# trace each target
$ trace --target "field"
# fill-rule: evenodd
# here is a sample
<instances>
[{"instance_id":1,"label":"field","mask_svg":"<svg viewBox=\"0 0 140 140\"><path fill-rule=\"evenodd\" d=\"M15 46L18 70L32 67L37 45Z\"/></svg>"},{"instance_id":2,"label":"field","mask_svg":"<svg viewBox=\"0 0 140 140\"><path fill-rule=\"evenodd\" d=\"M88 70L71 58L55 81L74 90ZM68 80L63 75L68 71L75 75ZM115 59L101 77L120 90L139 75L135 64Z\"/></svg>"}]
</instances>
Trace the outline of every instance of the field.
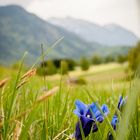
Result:
<instances>
[{"instance_id":1,"label":"field","mask_svg":"<svg viewBox=\"0 0 140 140\"><path fill-rule=\"evenodd\" d=\"M137 78L132 80L130 75L127 71L127 64L109 63L111 64L104 64L96 66L92 66L88 71L82 71L77 66L76 70L71 72L67 75L58 75L42 77L35 75L34 71L27 73L21 69L17 70L7 69L9 68L0 67L0 78L1 80L7 77L9 78L5 80L5 85L0 87L0 133L1 139L8 140L12 139L17 140L19 139L24 140L30 139L31 140L59 140L71 139L71 135L74 133L76 125L78 118L73 112L75 108L75 100L80 100L86 104L90 104L97 101L99 109L102 104L106 104L109 108L109 112L108 116L104 116L104 121L101 123L96 122L98 127L98 132L92 133L87 137L82 139L93 140L111 140L107 135L112 134L115 140L139 140L140 136L140 117L139 98L138 100L139 92L139 85L138 87L139 79ZM128 97L125 109L122 113L117 109L118 100L121 95ZM113 116L116 111L119 112L119 124L116 131L111 127L111 121ZM79 78L84 80L85 84L80 84L74 81L74 82L69 79L75 79Z\"/></svg>"}]
</instances>

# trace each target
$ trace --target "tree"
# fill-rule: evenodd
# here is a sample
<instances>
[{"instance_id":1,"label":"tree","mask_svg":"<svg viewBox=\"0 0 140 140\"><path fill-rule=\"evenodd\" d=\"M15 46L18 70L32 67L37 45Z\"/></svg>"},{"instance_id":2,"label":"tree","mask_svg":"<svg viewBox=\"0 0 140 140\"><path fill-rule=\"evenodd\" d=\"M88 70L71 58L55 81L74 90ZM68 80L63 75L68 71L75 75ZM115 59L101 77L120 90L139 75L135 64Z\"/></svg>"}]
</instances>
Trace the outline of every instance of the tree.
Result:
<instances>
[{"instance_id":1,"label":"tree","mask_svg":"<svg viewBox=\"0 0 140 140\"><path fill-rule=\"evenodd\" d=\"M123 63L127 61L127 56L125 55L120 55L117 57L117 61L120 63Z\"/></svg>"},{"instance_id":2,"label":"tree","mask_svg":"<svg viewBox=\"0 0 140 140\"><path fill-rule=\"evenodd\" d=\"M115 60L115 59L112 55L108 55L107 57L106 55L105 62L105 63L114 62Z\"/></svg>"},{"instance_id":3,"label":"tree","mask_svg":"<svg viewBox=\"0 0 140 140\"><path fill-rule=\"evenodd\" d=\"M46 72L47 70L47 75L52 75L56 73L57 71L55 66L53 62L54 61L48 60L47 63Z\"/></svg>"},{"instance_id":4,"label":"tree","mask_svg":"<svg viewBox=\"0 0 140 140\"><path fill-rule=\"evenodd\" d=\"M82 57L80 61L81 69L85 71L88 70L90 65L89 66L89 61L84 57Z\"/></svg>"},{"instance_id":5,"label":"tree","mask_svg":"<svg viewBox=\"0 0 140 140\"><path fill-rule=\"evenodd\" d=\"M47 75L47 71L45 66L43 69L40 65L37 69L37 74L41 76L43 76Z\"/></svg>"},{"instance_id":6,"label":"tree","mask_svg":"<svg viewBox=\"0 0 140 140\"><path fill-rule=\"evenodd\" d=\"M66 61L68 65L68 70L72 71L72 69L73 71L76 65L76 62L74 60L70 59L54 59L53 62L57 69L60 69L61 65L61 61Z\"/></svg>"},{"instance_id":7,"label":"tree","mask_svg":"<svg viewBox=\"0 0 140 140\"><path fill-rule=\"evenodd\" d=\"M68 67L69 71L75 70L74 69L76 65L76 62L74 60L70 59L66 59L67 63L68 63Z\"/></svg>"},{"instance_id":8,"label":"tree","mask_svg":"<svg viewBox=\"0 0 140 140\"><path fill-rule=\"evenodd\" d=\"M61 68L60 73L63 74L63 75L68 73L68 63L64 60L62 60L61 63Z\"/></svg>"},{"instance_id":9,"label":"tree","mask_svg":"<svg viewBox=\"0 0 140 140\"><path fill-rule=\"evenodd\" d=\"M92 63L95 64L101 64L103 61L102 57L99 55L95 54L92 59Z\"/></svg>"},{"instance_id":10,"label":"tree","mask_svg":"<svg viewBox=\"0 0 140 140\"><path fill-rule=\"evenodd\" d=\"M49 60L48 61L42 62L38 68L37 69L37 73L40 75L52 75L58 72L57 71L57 70L53 62L54 61Z\"/></svg>"},{"instance_id":11,"label":"tree","mask_svg":"<svg viewBox=\"0 0 140 140\"><path fill-rule=\"evenodd\" d=\"M137 47L132 48L129 53L128 56L129 67L133 70L135 71L138 67L138 66L140 63L140 42L135 46Z\"/></svg>"}]
</instances>

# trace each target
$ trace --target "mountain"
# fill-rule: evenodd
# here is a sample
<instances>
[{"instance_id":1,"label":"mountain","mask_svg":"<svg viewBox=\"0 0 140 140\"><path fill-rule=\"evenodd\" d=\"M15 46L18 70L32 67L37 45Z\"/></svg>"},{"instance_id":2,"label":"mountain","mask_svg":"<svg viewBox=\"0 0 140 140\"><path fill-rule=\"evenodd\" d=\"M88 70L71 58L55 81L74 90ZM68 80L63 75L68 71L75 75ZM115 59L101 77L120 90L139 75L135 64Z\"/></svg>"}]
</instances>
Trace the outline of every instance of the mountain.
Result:
<instances>
[{"instance_id":1,"label":"mountain","mask_svg":"<svg viewBox=\"0 0 140 140\"><path fill-rule=\"evenodd\" d=\"M19 6L14 5L10 5L8 6L4 6L0 7L0 64L9 65L20 59L23 55L25 51L28 51L28 55L26 59L26 63L29 64L33 64L36 60L41 54L41 49L40 47L41 43L45 44L45 51L49 47L57 40L63 36L64 36L64 39L56 45L58 47L53 48L50 52L49 50L48 58L72 58L74 59L79 58L82 56L89 56L93 54L93 53L97 53L105 55L107 55L111 53L117 54L121 52L122 53L126 53L128 50L128 48L124 48L125 51L120 51L120 47L116 47L116 49L110 50L109 47L105 48L105 45L101 45L98 43L94 42L90 43L84 40L75 34L68 31L63 28L59 27L48 22L43 20L35 15L26 11L25 9Z\"/></svg>"},{"instance_id":2,"label":"mountain","mask_svg":"<svg viewBox=\"0 0 140 140\"><path fill-rule=\"evenodd\" d=\"M74 34L68 32L41 19L35 15L27 12L26 10L21 7L14 5L9 5L11 6L6 6L0 7L0 58L1 64L4 61L11 63L21 57L25 51L28 51L29 53L30 58L28 58L28 62L35 61L35 58L39 56L41 54L40 51L41 50L40 45L41 43L48 44L45 46L49 46L52 44L58 39L64 35L64 39L58 44L56 48L51 51L50 50L49 57L57 58L62 57L73 57L75 58L85 54L87 55L92 51L93 51L95 46L100 48L100 45L96 43L91 45L92 44L87 43L78 37Z\"/></svg>"},{"instance_id":3,"label":"mountain","mask_svg":"<svg viewBox=\"0 0 140 140\"><path fill-rule=\"evenodd\" d=\"M96 24L83 20L76 19L69 17L65 18L51 18L50 17L49 22L53 24L61 27L73 33L74 33L82 38L88 42L97 42L100 44L110 46L132 46L136 44L138 40L138 38L135 34L120 26L113 24L102 26Z\"/></svg>"}]
</instances>

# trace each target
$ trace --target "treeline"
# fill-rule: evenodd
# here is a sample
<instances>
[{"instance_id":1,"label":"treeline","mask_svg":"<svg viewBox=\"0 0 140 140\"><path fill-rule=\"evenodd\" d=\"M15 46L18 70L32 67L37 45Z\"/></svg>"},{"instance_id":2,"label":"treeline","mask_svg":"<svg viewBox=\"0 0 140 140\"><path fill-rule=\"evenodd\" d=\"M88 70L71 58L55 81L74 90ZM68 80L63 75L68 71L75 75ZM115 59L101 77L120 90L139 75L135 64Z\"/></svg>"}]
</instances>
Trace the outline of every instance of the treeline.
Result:
<instances>
[{"instance_id":1,"label":"treeline","mask_svg":"<svg viewBox=\"0 0 140 140\"><path fill-rule=\"evenodd\" d=\"M45 60L45 62L41 62L37 67L37 74L40 75L52 75L57 73L62 74L68 74L68 72L74 70L78 67L82 68L80 69L84 71L85 71L89 69L91 65L99 65L105 63L115 62L119 63L123 63L127 61L128 61L129 66L128 64L130 70L135 71L137 70L139 65L140 65L140 41L135 47L131 48L128 54L129 55L121 55L115 56L111 55L104 57L98 54L94 54L93 56L88 59L87 57L81 57L81 59L80 60L66 59L61 59L49 60ZM17 62L12 65L13 70L14 69L18 69L21 63L22 62ZM23 65L23 68L26 69L26 65Z\"/></svg>"},{"instance_id":2,"label":"treeline","mask_svg":"<svg viewBox=\"0 0 140 140\"><path fill-rule=\"evenodd\" d=\"M70 71L74 70L74 69L76 65L75 61L70 59L57 59L55 60L49 60L44 62L40 62L42 63L38 66L37 71L37 73L40 75L52 75L58 73L63 74L67 74L69 70Z\"/></svg>"},{"instance_id":3,"label":"treeline","mask_svg":"<svg viewBox=\"0 0 140 140\"><path fill-rule=\"evenodd\" d=\"M81 59L80 60L64 59L60 59L48 60L40 63L40 64L37 69L38 76L39 75L52 75L58 73L62 74L66 74L70 71L75 70L76 67L78 66L84 71L88 70L91 65L97 65L105 63L113 62L117 62L122 63L126 61L127 61L127 56L124 56L120 55L116 57L109 55L111 56L102 57L101 55L95 54L89 59L86 57L81 57Z\"/></svg>"}]
</instances>

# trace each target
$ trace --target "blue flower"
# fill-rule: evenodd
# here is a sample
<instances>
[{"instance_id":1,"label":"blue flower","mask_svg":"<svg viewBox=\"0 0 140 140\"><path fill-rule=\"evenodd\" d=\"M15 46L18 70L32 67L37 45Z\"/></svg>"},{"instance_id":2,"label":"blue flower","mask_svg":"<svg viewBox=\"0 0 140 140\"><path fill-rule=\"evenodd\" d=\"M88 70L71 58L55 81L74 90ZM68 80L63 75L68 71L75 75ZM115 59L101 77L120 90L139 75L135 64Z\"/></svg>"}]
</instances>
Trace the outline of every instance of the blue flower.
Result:
<instances>
[{"instance_id":1,"label":"blue flower","mask_svg":"<svg viewBox=\"0 0 140 140\"><path fill-rule=\"evenodd\" d=\"M97 126L94 120L90 118L83 116L81 116L79 121L78 121L76 125L75 136L76 140L82 140L81 129L81 125L84 133L84 136L87 137L90 132L92 127L93 127L93 132L97 131Z\"/></svg>"},{"instance_id":2,"label":"blue flower","mask_svg":"<svg viewBox=\"0 0 140 140\"><path fill-rule=\"evenodd\" d=\"M122 97L124 96L120 96L117 108L118 108L118 110L122 111L122 109L123 109L127 99L127 97L125 98ZM115 113L112 119L111 124L114 129L115 131L118 123L119 122L117 113Z\"/></svg>"},{"instance_id":3,"label":"blue flower","mask_svg":"<svg viewBox=\"0 0 140 140\"><path fill-rule=\"evenodd\" d=\"M121 112L122 110L122 109L126 102L127 97L125 98L122 97L124 96L120 96L118 104L118 108Z\"/></svg>"},{"instance_id":4,"label":"blue flower","mask_svg":"<svg viewBox=\"0 0 140 140\"><path fill-rule=\"evenodd\" d=\"M97 106L97 103L93 103L88 105L85 104L79 100L77 100L75 101L76 109L75 108L74 113L78 116L79 120L76 125L76 127L75 136L77 140L81 140L82 139L80 128L80 126L81 124L85 137L89 135L88 134L92 131L92 132L96 132L98 130L96 122L100 122L101 123L104 119L104 117ZM108 115L109 111L107 105L104 104L100 109L101 109L104 114L104 115Z\"/></svg>"},{"instance_id":5,"label":"blue flower","mask_svg":"<svg viewBox=\"0 0 140 140\"><path fill-rule=\"evenodd\" d=\"M111 124L114 130L116 130L117 122L118 124L118 119L117 115L114 115L112 119Z\"/></svg>"},{"instance_id":6,"label":"blue flower","mask_svg":"<svg viewBox=\"0 0 140 140\"><path fill-rule=\"evenodd\" d=\"M103 104L101 108L101 109L105 116L106 115L107 116L109 114L109 110L107 105Z\"/></svg>"},{"instance_id":7,"label":"blue flower","mask_svg":"<svg viewBox=\"0 0 140 140\"><path fill-rule=\"evenodd\" d=\"M85 115L86 111L87 113L87 108L88 106L79 100L77 100L75 101L76 109L74 110L74 114L76 114L79 118L81 115Z\"/></svg>"}]
</instances>

